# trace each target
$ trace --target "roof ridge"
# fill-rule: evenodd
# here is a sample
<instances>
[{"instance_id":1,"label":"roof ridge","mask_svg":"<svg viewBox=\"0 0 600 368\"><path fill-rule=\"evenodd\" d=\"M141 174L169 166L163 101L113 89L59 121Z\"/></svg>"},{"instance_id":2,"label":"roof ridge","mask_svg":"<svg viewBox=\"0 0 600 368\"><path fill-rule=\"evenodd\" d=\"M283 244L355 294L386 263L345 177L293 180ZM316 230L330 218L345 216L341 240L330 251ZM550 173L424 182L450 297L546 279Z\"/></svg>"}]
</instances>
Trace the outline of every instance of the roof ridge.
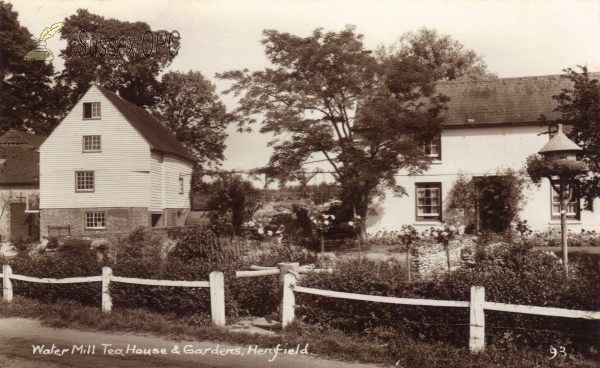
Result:
<instances>
[{"instance_id":1,"label":"roof ridge","mask_svg":"<svg viewBox=\"0 0 600 368\"><path fill-rule=\"evenodd\" d=\"M568 74L564 73L562 74L555 74L535 76L511 77L500 78L494 79L483 79L461 80L457 80L439 81L435 84L442 84L477 83L492 83L500 81L519 80L546 78L548 79L552 78L553 79L564 78ZM595 72L588 72L588 74L600 76L600 70Z\"/></svg>"}]
</instances>

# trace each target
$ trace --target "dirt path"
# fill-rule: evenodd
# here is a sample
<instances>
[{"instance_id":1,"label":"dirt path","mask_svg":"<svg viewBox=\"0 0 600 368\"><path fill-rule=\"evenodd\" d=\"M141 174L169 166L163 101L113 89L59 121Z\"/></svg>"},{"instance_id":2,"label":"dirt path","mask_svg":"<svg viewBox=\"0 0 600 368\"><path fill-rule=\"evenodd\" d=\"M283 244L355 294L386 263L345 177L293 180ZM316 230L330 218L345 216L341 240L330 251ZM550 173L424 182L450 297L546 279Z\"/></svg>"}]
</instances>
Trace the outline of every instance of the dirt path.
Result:
<instances>
[{"instance_id":1,"label":"dirt path","mask_svg":"<svg viewBox=\"0 0 600 368\"><path fill-rule=\"evenodd\" d=\"M23 368L88 367L109 367L113 368L126 367L244 367L259 368L270 367L283 368L292 367L339 368L343 367L362 368L373 368L377 366L332 361L318 358L310 353L310 343L307 348L307 354L302 354L303 346L299 349L300 354L294 355L285 354L281 351L276 355L267 351L262 352L258 349L273 349L273 346L235 346L208 342L186 341L174 341L148 336L81 331L69 329L57 329L44 327L36 320L17 318L0 319L0 367ZM144 354L145 350L152 355Z\"/></svg>"}]
</instances>

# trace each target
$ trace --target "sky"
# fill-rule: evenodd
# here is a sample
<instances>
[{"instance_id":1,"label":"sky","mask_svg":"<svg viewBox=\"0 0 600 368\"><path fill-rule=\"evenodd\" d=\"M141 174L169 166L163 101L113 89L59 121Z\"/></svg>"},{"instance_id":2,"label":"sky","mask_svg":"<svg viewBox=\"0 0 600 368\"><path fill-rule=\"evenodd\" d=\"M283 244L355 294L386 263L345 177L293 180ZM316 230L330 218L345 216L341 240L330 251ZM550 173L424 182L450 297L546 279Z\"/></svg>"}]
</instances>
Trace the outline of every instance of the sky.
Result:
<instances>
[{"instance_id":1,"label":"sky","mask_svg":"<svg viewBox=\"0 0 600 368\"><path fill-rule=\"evenodd\" d=\"M229 83L215 79L215 73L247 68L252 71L263 69L269 65L260 42L264 28L306 37L316 28L321 27L328 31L340 31L348 24L353 24L364 37L365 49L373 50L380 45L390 45L404 33L425 27L435 29L441 34L447 34L482 56L490 69L502 78L559 74L566 68L587 65L590 71L600 71L600 2L577 0L547 1L519 0L502 1L470 0L388 1L368 0L277 0L227 0L138 1L134 0L7 0L19 14L19 21L37 38L44 28L75 13L77 9L83 8L95 14L124 21L145 21L153 29L176 30L181 34L182 45L178 55L167 70L186 72L190 70L199 71L216 85L218 93L227 88ZM232 125L228 130L229 136L226 142L224 169L249 169L267 165L270 153L267 143L270 137L257 133L237 133ZM55 53L54 67L59 71L63 68L63 62L58 56L60 49L66 47L66 42L54 37L48 41L48 48ZM236 100L225 94L222 98L229 111L236 107Z\"/></svg>"}]
</instances>

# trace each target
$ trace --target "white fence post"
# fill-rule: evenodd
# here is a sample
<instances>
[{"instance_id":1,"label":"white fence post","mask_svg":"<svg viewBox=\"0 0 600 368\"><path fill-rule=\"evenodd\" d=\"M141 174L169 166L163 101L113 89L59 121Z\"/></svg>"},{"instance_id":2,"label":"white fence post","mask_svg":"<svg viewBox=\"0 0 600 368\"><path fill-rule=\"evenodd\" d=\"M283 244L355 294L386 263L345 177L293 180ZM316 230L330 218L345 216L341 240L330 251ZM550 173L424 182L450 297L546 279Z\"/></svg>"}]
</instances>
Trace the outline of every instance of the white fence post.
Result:
<instances>
[{"instance_id":1,"label":"white fence post","mask_svg":"<svg viewBox=\"0 0 600 368\"><path fill-rule=\"evenodd\" d=\"M485 288L482 286L472 286L471 289L470 316L470 327L469 348L471 352L479 352L484 350L485 339L484 341L485 331L484 305L485 299Z\"/></svg>"},{"instance_id":2,"label":"white fence post","mask_svg":"<svg viewBox=\"0 0 600 368\"><path fill-rule=\"evenodd\" d=\"M299 267L300 269L299 263L280 263L276 265L280 272L279 285L280 289L279 294L278 317L279 321L282 321L283 315L283 290L285 289L284 285L285 275L291 272L296 273L294 274L299 275Z\"/></svg>"},{"instance_id":3,"label":"white fence post","mask_svg":"<svg viewBox=\"0 0 600 368\"><path fill-rule=\"evenodd\" d=\"M12 284L10 280L10 276L12 275L12 271L10 265L3 265L3 297L4 301L9 302L11 302L13 298L13 293Z\"/></svg>"},{"instance_id":4,"label":"white fence post","mask_svg":"<svg viewBox=\"0 0 600 368\"><path fill-rule=\"evenodd\" d=\"M284 276L283 288L282 313L282 327L285 327L294 321L295 315L294 307L295 303L295 299L294 292L292 288L296 281L295 274L289 273Z\"/></svg>"},{"instance_id":5,"label":"white fence post","mask_svg":"<svg viewBox=\"0 0 600 368\"><path fill-rule=\"evenodd\" d=\"M226 322L225 313L225 306L224 283L224 274L218 271L214 271L209 274L210 299L211 307L211 312L212 322L217 326L225 326Z\"/></svg>"},{"instance_id":6,"label":"white fence post","mask_svg":"<svg viewBox=\"0 0 600 368\"><path fill-rule=\"evenodd\" d=\"M105 266L102 269L102 312L111 313L112 303L109 290L110 281L112 276L112 268Z\"/></svg>"}]
</instances>

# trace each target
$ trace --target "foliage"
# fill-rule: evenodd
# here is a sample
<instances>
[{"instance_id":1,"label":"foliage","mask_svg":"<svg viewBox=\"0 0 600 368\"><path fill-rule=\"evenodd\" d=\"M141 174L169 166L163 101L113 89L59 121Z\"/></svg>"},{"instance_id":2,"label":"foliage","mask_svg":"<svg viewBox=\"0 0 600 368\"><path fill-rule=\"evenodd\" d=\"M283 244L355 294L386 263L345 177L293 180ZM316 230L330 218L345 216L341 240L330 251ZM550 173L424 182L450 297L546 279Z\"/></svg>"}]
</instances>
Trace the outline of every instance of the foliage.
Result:
<instances>
[{"instance_id":1,"label":"foliage","mask_svg":"<svg viewBox=\"0 0 600 368\"><path fill-rule=\"evenodd\" d=\"M112 92L118 91L119 96L138 106L146 108L154 105L158 96L159 84L158 75L170 65L175 56L175 51L180 45L180 39L175 35L171 40L171 48L167 49L166 45L161 47L150 57L146 56L143 51L149 52L148 37L146 35L146 45L142 48L142 39L145 32L151 28L147 23L122 21L93 14L84 9L78 9L76 14L65 19L65 25L61 30L61 39L67 41L67 47L61 51L60 55L65 61L65 68L58 77L59 87L67 97L63 102L64 112L69 111L95 81ZM126 45L133 47L131 54L128 49L112 50L109 45L110 37L120 38L121 37L129 38L134 43ZM167 33L159 33L160 42L166 41ZM100 52L98 56L89 56L96 51ZM103 48L101 37L105 37ZM86 47L81 45L80 36ZM124 55L119 58L117 51ZM87 53L82 55L87 48Z\"/></svg>"},{"instance_id":2,"label":"foliage","mask_svg":"<svg viewBox=\"0 0 600 368\"><path fill-rule=\"evenodd\" d=\"M68 239L58 248L58 252L49 253L19 252L16 257L9 261L14 274L43 278L57 278L80 277L100 275L102 264L97 261L95 253L91 250L89 241L74 239ZM62 300L75 300L85 305L100 305L100 283L53 284L33 283L14 280L13 285L16 294L27 297L41 300L45 302L54 302Z\"/></svg>"},{"instance_id":3,"label":"foliage","mask_svg":"<svg viewBox=\"0 0 600 368\"><path fill-rule=\"evenodd\" d=\"M223 152L225 148L225 140L227 136L225 130L232 117L226 112L226 108L215 92L215 86L198 71L190 71L186 74L180 72L170 71L162 76L156 103L151 110L158 120L164 123L179 141L190 150L203 166L212 166L224 160Z\"/></svg>"},{"instance_id":4,"label":"foliage","mask_svg":"<svg viewBox=\"0 0 600 368\"><path fill-rule=\"evenodd\" d=\"M600 278L597 262L580 259L572 268L569 283L565 283L560 261L556 256L533 250L518 240L511 244L501 243L495 245L485 242L479 244L474 255L474 263L430 281L424 281L408 284L404 278L406 273L396 261L376 262L353 260L339 261L332 275L306 275L301 281L301 285L321 289L372 295L449 300L470 300L470 289L474 284L486 287L486 300L504 303L545 306L581 310L597 310L600 305L600 297L595 291ZM468 311L460 308L437 308L393 305L347 300L342 303L332 298L298 294L296 301L298 313L305 322L330 325L348 332L365 333L382 326L388 326L423 342L443 341L464 346L468 340ZM584 320L566 320L559 318L490 312L486 312L486 345L510 349L516 346L544 347L559 344L567 346L570 351L586 352L593 345L598 350L598 343L592 340L598 325Z\"/></svg>"},{"instance_id":5,"label":"foliage","mask_svg":"<svg viewBox=\"0 0 600 368\"><path fill-rule=\"evenodd\" d=\"M47 135L58 122L54 117L53 104L53 98L50 87L54 71L52 63L24 61L25 55L37 46L32 34L24 27L20 25L17 12L13 11L13 5L2 0L0 4L0 44L2 48L0 55L0 136L12 128L23 131L30 131L42 135Z\"/></svg>"},{"instance_id":6,"label":"foliage","mask_svg":"<svg viewBox=\"0 0 600 368\"><path fill-rule=\"evenodd\" d=\"M516 219L525 201L524 190L529 184L525 176L509 168L504 169L497 169L495 175L487 175L475 178L470 178L461 172L449 193L449 208L459 211L462 217L459 221L469 225L476 224L478 208L482 228L501 232L509 228L512 222Z\"/></svg>"},{"instance_id":7,"label":"foliage","mask_svg":"<svg viewBox=\"0 0 600 368\"><path fill-rule=\"evenodd\" d=\"M600 196L600 82L589 75L587 67L583 66L580 73L570 68L566 69L564 77L573 83L573 87L563 89L561 93L552 97L559 103L555 110L562 113L561 122L570 123L572 128L565 134L583 149L580 159L589 166L590 174L586 177L579 179L580 194L585 200L585 209L593 210L593 199Z\"/></svg>"},{"instance_id":8,"label":"foliage","mask_svg":"<svg viewBox=\"0 0 600 368\"><path fill-rule=\"evenodd\" d=\"M408 32L404 34L390 47L381 46L377 51L380 57L394 63L400 64L410 60L413 67L407 73L423 75L435 81L442 80L470 80L493 79L497 78L496 74L489 72L482 56L478 55L472 50L465 49L459 41L453 39L448 35L440 35L433 29L422 28L417 32Z\"/></svg>"},{"instance_id":9,"label":"foliage","mask_svg":"<svg viewBox=\"0 0 600 368\"><path fill-rule=\"evenodd\" d=\"M401 168L414 174L427 169L430 160L422 149L422 144L440 133L442 119L439 115L447 99L433 93L432 78L391 78L401 72L409 61L390 65L363 52L362 35L355 34L355 27L348 26L338 33L316 29L311 36L303 38L274 30L264 30L262 42L268 58L275 67L251 73L247 70L231 71L216 75L221 79L233 81L233 85L226 92L240 98L240 105L234 112L237 116L240 130L249 130L259 113L264 115L260 132L273 134L275 138L270 144L274 149L269 165L289 173L300 170L304 162L314 155L324 156L331 166L332 174L340 185L341 200L350 208L355 208L358 215L365 217L371 200L376 196L383 195L383 187L393 188L396 194L404 194L405 190L396 184L394 176ZM359 99L361 104L355 121L354 112Z\"/></svg>"},{"instance_id":10,"label":"foliage","mask_svg":"<svg viewBox=\"0 0 600 368\"><path fill-rule=\"evenodd\" d=\"M259 207L259 192L250 181L245 180L239 175L235 175L221 174L219 178L210 184L209 193L208 207L211 212L211 220L214 229L220 232L225 231L224 226L230 227L232 234L239 234L242 228L243 223L249 221L252 217L254 213Z\"/></svg>"}]
</instances>

